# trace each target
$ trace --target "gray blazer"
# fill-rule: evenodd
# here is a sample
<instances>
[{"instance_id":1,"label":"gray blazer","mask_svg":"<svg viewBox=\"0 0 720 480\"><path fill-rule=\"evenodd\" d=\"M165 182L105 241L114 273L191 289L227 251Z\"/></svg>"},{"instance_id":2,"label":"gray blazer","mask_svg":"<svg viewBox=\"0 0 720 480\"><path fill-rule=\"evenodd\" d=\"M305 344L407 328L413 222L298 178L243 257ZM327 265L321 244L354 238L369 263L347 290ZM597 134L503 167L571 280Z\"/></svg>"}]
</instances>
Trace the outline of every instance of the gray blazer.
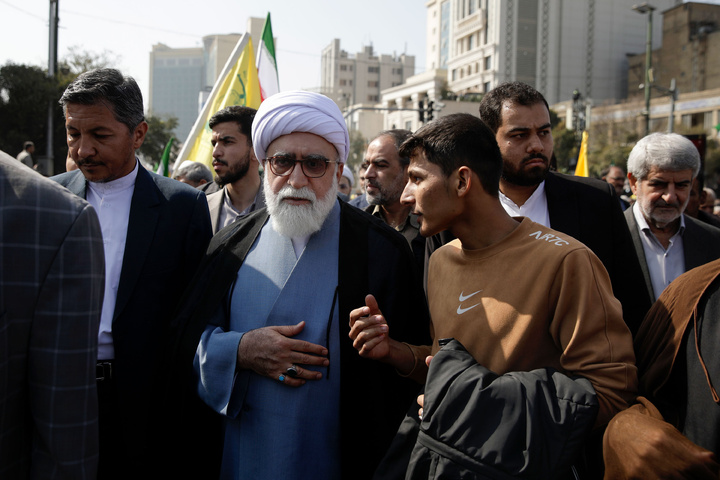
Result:
<instances>
[{"instance_id":1,"label":"gray blazer","mask_svg":"<svg viewBox=\"0 0 720 480\"><path fill-rule=\"evenodd\" d=\"M98 459L98 420L96 378L97 340L104 285L104 263L103 242L97 216L89 204L0 151L0 478L95 478Z\"/></svg>"},{"instance_id":2,"label":"gray blazer","mask_svg":"<svg viewBox=\"0 0 720 480\"><path fill-rule=\"evenodd\" d=\"M686 271L720 258L720 229L683 214L685 225L685 231L682 237L683 241L685 266ZM651 280L638 225L633 214L633 207L624 210L624 215L628 225L636 252L645 278L646 286L651 298L655 298Z\"/></svg>"},{"instance_id":3,"label":"gray blazer","mask_svg":"<svg viewBox=\"0 0 720 480\"><path fill-rule=\"evenodd\" d=\"M217 233L221 228L219 228L220 218L222 207L224 200L224 188L222 188L218 191L207 194L207 200L212 226L213 233ZM260 210L260 209L265 208L265 203L263 191L263 183L261 181L259 190L256 199L255 205L252 211Z\"/></svg>"}]
</instances>

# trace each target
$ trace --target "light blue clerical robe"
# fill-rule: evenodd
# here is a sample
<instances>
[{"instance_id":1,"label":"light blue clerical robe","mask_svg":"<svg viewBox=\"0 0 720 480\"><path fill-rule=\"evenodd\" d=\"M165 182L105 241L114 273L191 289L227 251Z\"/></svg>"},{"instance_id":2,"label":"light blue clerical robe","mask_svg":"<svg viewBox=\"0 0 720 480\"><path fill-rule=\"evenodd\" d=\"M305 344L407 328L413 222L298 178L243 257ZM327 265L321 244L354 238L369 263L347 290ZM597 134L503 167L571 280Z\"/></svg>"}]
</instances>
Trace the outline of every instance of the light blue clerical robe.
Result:
<instances>
[{"instance_id":1,"label":"light blue clerical robe","mask_svg":"<svg viewBox=\"0 0 720 480\"><path fill-rule=\"evenodd\" d=\"M236 281L229 295L229 304L220 308L202 335L195 360L195 368L199 375L198 393L206 403L225 416L225 438L221 479L340 479L340 431L339 424L340 374L339 362L340 351L337 301L340 208L337 202L321 229L312 236L297 260L290 238L277 234L270 220L265 224L238 272ZM323 372L323 378L295 388L247 370L236 371L237 347L245 332L266 326L294 325L303 320L307 323L304 329L296 338L328 347L330 364L327 368L308 367Z\"/></svg>"}]
</instances>

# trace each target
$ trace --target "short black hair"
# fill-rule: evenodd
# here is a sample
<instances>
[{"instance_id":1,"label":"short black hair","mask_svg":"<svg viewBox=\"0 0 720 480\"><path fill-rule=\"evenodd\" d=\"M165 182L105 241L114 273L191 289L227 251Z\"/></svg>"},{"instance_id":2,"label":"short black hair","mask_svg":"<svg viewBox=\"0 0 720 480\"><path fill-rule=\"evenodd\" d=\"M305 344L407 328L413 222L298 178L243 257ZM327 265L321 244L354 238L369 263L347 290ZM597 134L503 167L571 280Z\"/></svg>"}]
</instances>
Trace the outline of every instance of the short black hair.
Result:
<instances>
[{"instance_id":1,"label":"short black hair","mask_svg":"<svg viewBox=\"0 0 720 480\"><path fill-rule=\"evenodd\" d=\"M373 140L373 141L381 137L386 136L392 138L395 144L396 149L399 150L404 141L408 139L412 135L411 131L403 129L392 129L388 130L385 130L379 133ZM408 165L410 161L409 157L400 155L400 164L404 167Z\"/></svg>"},{"instance_id":2,"label":"short black hair","mask_svg":"<svg viewBox=\"0 0 720 480\"><path fill-rule=\"evenodd\" d=\"M399 153L403 156L411 157L421 152L425 154L428 161L439 166L446 177L462 166L467 166L478 175L484 190L489 194L497 197L499 190L499 182L502 171L502 157L494 133L481 119L469 114L460 113L444 116L423 126L402 144Z\"/></svg>"},{"instance_id":3,"label":"short black hair","mask_svg":"<svg viewBox=\"0 0 720 480\"><path fill-rule=\"evenodd\" d=\"M515 81L502 83L483 96L479 106L479 114L481 119L496 133L502 124L502 110L504 102L508 102L524 106L532 106L542 102L549 111L549 106L542 94L533 87L522 82Z\"/></svg>"},{"instance_id":4,"label":"short black hair","mask_svg":"<svg viewBox=\"0 0 720 480\"><path fill-rule=\"evenodd\" d=\"M209 126L211 129L218 124L228 122L233 122L237 123L240 132L247 137L249 146L252 146L251 130L253 121L257 112L258 111L250 107L242 106L228 106L215 113L209 120Z\"/></svg>"},{"instance_id":5,"label":"short black hair","mask_svg":"<svg viewBox=\"0 0 720 480\"><path fill-rule=\"evenodd\" d=\"M72 103L84 105L92 105L103 103L109 106L116 120L126 125L130 133L134 132L137 126L144 122L143 100L141 91L133 77L125 77L119 70L108 68L101 68L88 71L81 74L68 85L59 102L65 113L67 104Z\"/></svg>"}]
</instances>

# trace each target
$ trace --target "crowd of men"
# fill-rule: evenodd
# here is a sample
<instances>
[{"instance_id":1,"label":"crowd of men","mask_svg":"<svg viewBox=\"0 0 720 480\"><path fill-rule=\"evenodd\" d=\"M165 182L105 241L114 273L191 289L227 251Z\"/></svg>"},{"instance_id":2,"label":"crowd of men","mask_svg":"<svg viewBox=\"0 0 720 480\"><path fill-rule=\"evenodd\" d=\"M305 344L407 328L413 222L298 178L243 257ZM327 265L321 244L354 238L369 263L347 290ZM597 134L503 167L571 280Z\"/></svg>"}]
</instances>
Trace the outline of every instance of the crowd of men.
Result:
<instances>
[{"instance_id":1,"label":"crowd of men","mask_svg":"<svg viewBox=\"0 0 720 480\"><path fill-rule=\"evenodd\" d=\"M259 108L226 107L211 117L214 174L195 161L178 166L173 180L146 171L134 154L147 134L140 91L134 80L111 68L82 73L62 94L69 158L78 169L47 179L10 156L0 156L0 346L0 478L226 478L230 479L503 478L718 478L720 443L720 357L715 347L720 339L720 229L684 212L692 196L701 197L700 157L693 143L677 134L652 134L638 141L627 161L628 174L612 166L600 181L551 172L553 149L549 108L541 93L521 82L503 83L482 98L478 115L449 114L415 131L385 130L369 142L361 170L354 175L345 164L351 142L338 105L323 95L301 91L281 92L266 99ZM363 185L364 194L348 202L355 175ZM636 202L620 197L626 177Z\"/></svg>"}]
</instances>

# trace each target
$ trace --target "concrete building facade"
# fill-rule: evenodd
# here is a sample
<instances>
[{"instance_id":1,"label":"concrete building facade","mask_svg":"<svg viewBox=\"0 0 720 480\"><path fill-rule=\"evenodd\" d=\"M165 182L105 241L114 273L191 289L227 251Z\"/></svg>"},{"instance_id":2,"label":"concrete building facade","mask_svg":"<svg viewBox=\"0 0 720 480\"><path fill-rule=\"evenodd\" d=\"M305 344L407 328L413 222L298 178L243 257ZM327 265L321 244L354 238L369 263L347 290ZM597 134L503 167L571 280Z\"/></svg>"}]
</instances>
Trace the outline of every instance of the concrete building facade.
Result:
<instances>
[{"instance_id":1,"label":"concrete building facade","mask_svg":"<svg viewBox=\"0 0 720 480\"><path fill-rule=\"evenodd\" d=\"M181 142L187 136L198 114L197 105L198 93L205 87L205 62L203 48L171 48L161 43L153 45L150 55L149 94L148 103L150 115L164 117L173 116L178 119L178 126L175 131L177 137Z\"/></svg>"},{"instance_id":2,"label":"concrete building facade","mask_svg":"<svg viewBox=\"0 0 720 480\"><path fill-rule=\"evenodd\" d=\"M240 38L242 34L227 34L225 35L209 35L202 38L202 47L186 48L172 48L163 44L153 45L150 55L150 80L148 104L150 114L158 116L173 116L178 118L178 126L175 131L177 140L184 141L191 130L206 99ZM250 17L247 22L247 31L253 39L261 39L265 19ZM253 40L254 49L259 40Z\"/></svg>"},{"instance_id":3,"label":"concrete building facade","mask_svg":"<svg viewBox=\"0 0 720 480\"><path fill-rule=\"evenodd\" d=\"M332 99L343 109L347 109L351 105L369 105L379 103L382 90L403 84L407 78L415 73L415 57L407 54L396 55L383 54L377 55L374 51L372 46L365 46L362 51L355 54L350 54L341 48L339 39L335 39L322 51L321 66L321 88L320 92Z\"/></svg>"},{"instance_id":4,"label":"concrete building facade","mask_svg":"<svg viewBox=\"0 0 720 480\"><path fill-rule=\"evenodd\" d=\"M652 93L656 95L669 88L674 78L677 92L688 93L720 88L720 5L690 2L670 8L655 17L662 34L662 45L652 52L652 84L658 87ZM644 83L645 73L645 54L629 56L628 86L627 97L633 99L644 94L637 86Z\"/></svg>"},{"instance_id":5,"label":"concrete building facade","mask_svg":"<svg viewBox=\"0 0 720 480\"><path fill-rule=\"evenodd\" d=\"M568 99L576 89L596 103L610 103L624 98L627 90L628 54L645 51L647 18L631 10L637 0L427 0L427 45L426 60L428 69L445 68L447 72L447 88L457 94L484 93L505 81L519 80L532 85L544 94L550 104ZM655 0L651 3L658 9L666 9L676 4L678 0ZM653 34L653 46L659 46L662 33L658 28Z\"/></svg>"}]
</instances>

